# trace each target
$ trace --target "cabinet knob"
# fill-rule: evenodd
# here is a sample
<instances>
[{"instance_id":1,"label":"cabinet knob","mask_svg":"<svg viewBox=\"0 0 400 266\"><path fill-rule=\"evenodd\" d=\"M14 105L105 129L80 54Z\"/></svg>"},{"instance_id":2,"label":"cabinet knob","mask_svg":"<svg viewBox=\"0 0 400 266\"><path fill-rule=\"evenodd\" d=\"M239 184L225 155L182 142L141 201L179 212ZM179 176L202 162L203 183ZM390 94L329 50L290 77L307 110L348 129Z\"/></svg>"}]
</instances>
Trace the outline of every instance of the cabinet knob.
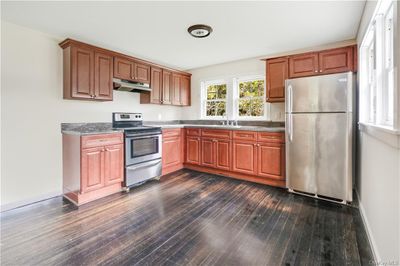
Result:
<instances>
[{"instance_id":1,"label":"cabinet knob","mask_svg":"<svg viewBox=\"0 0 400 266\"><path fill-rule=\"evenodd\" d=\"M322 71L323 70L319 70L320 74Z\"/></svg>"},{"instance_id":2,"label":"cabinet knob","mask_svg":"<svg viewBox=\"0 0 400 266\"><path fill-rule=\"evenodd\" d=\"M319 70L315 70L315 73L319 72L317 71Z\"/></svg>"}]
</instances>

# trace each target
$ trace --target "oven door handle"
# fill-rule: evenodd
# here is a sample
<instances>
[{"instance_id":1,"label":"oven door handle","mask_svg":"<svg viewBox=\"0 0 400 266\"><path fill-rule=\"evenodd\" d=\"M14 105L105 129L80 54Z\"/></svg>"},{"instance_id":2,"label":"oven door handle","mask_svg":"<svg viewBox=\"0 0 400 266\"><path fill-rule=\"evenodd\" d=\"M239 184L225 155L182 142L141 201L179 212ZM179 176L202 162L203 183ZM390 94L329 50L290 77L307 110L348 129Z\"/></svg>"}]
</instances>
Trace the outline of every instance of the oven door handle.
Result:
<instances>
[{"instance_id":1,"label":"oven door handle","mask_svg":"<svg viewBox=\"0 0 400 266\"><path fill-rule=\"evenodd\" d=\"M161 159L155 159L157 160L147 161L149 162L140 163L136 165L126 166L127 170L134 170L146 167L155 165L160 164L161 164Z\"/></svg>"},{"instance_id":2,"label":"oven door handle","mask_svg":"<svg viewBox=\"0 0 400 266\"><path fill-rule=\"evenodd\" d=\"M160 137L163 135L161 134L154 135L150 135L143 133L145 134L135 134L127 135L124 137L131 139L138 139L141 138L139 139L147 138Z\"/></svg>"}]
</instances>

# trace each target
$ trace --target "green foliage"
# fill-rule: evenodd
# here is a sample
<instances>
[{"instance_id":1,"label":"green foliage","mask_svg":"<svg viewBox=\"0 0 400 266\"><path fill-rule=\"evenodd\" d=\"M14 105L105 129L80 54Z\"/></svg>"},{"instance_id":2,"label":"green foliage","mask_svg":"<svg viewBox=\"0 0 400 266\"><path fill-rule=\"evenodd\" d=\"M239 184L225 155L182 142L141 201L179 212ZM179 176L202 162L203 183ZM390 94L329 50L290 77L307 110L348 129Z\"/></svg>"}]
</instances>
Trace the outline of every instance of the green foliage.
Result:
<instances>
[{"instance_id":1,"label":"green foliage","mask_svg":"<svg viewBox=\"0 0 400 266\"><path fill-rule=\"evenodd\" d=\"M255 80L253 81L239 82L239 116L263 116L264 112L264 103L263 99L264 93L264 80Z\"/></svg>"}]
</instances>

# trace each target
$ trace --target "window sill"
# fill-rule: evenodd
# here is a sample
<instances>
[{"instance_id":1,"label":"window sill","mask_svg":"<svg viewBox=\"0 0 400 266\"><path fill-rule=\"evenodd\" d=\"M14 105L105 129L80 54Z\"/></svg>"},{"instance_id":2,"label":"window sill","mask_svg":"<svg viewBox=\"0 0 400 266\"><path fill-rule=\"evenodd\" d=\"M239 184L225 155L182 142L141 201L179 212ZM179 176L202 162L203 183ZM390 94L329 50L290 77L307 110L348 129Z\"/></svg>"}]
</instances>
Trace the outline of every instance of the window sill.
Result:
<instances>
[{"instance_id":1,"label":"window sill","mask_svg":"<svg viewBox=\"0 0 400 266\"><path fill-rule=\"evenodd\" d=\"M361 122L359 122L359 128L360 132L365 133L389 145L398 149L400 149L400 132L399 130L395 130L391 128L379 125L372 124Z\"/></svg>"}]
</instances>

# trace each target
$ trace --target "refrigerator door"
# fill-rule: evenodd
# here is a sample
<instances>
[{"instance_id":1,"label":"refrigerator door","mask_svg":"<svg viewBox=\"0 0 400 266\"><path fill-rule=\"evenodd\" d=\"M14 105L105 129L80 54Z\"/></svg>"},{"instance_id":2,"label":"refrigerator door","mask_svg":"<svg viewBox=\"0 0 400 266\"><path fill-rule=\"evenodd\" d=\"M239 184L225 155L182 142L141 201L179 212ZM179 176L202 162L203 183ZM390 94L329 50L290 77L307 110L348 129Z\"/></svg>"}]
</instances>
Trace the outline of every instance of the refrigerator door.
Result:
<instances>
[{"instance_id":1,"label":"refrigerator door","mask_svg":"<svg viewBox=\"0 0 400 266\"><path fill-rule=\"evenodd\" d=\"M292 79L286 80L286 93L287 97L286 101L286 112L300 113L309 112L342 112L351 111L352 107L351 105L352 83L352 72L344 73L318 76Z\"/></svg>"},{"instance_id":2,"label":"refrigerator door","mask_svg":"<svg viewBox=\"0 0 400 266\"><path fill-rule=\"evenodd\" d=\"M351 159L351 145L348 145L350 136L349 121L351 114L341 113L305 113L301 114L286 114L287 131L286 142L287 187L294 190L345 200L351 200L348 195L349 180L351 180L351 164L349 163Z\"/></svg>"}]
</instances>

